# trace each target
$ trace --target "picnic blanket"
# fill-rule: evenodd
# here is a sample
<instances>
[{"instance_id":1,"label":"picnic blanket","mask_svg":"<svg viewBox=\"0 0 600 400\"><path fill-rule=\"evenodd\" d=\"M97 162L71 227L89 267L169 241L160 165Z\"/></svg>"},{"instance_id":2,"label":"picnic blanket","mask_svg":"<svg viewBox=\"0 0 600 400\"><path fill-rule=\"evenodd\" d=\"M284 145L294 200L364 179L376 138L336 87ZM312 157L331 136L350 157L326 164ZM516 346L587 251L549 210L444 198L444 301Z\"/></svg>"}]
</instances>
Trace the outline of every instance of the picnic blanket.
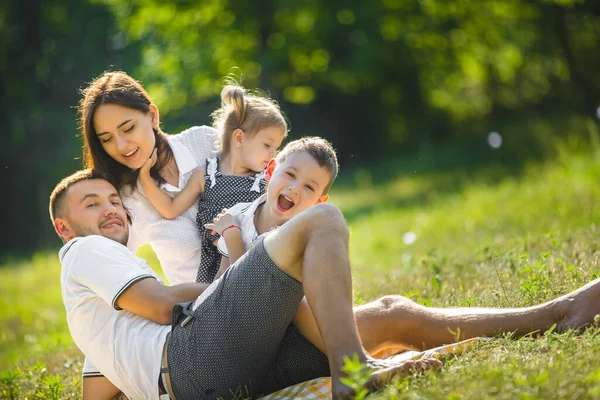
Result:
<instances>
[{"instance_id":1,"label":"picnic blanket","mask_svg":"<svg viewBox=\"0 0 600 400\"><path fill-rule=\"evenodd\" d=\"M261 398L261 400L277 400L288 399L311 400L326 400L331 398L331 379L328 377L321 377L285 388ZM424 357L441 357L445 355L457 355L471 348L477 343L483 340L489 340L489 338L483 337L476 337L452 344L433 348L422 352L414 351L404 351L398 348L386 349L374 355L377 358L389 358L395 361L417 360Z\"/></svg>"}]
</instances>

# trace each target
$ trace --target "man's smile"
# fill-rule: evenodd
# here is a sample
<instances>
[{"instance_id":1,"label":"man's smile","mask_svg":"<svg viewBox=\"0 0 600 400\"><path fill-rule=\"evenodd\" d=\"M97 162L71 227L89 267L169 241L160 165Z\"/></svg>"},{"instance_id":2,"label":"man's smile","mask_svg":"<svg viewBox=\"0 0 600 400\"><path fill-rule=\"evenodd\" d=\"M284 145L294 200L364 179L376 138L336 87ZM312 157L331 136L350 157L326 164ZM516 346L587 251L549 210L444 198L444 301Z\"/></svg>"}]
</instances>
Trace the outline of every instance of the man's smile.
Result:
<instances>
[{"instance_id":1,"label":"man's smile","mask_svg":"<svg viewBox=\"0 0 600 400\"><path fill-rule=\"evenodd\" d=\"M111 229L124 226L124 224L122 220L118 218L112 218L107 221L103 221L100 225L101 229Z\"/></svg>"}]
</instances>

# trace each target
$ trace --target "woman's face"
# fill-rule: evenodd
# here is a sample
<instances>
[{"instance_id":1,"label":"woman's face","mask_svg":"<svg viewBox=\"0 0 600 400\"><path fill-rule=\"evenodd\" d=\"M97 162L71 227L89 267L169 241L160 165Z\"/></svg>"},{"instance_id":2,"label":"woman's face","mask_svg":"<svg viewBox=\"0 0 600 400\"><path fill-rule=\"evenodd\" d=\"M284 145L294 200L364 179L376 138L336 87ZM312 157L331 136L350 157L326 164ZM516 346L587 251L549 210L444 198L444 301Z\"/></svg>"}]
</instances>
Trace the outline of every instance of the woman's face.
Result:
<instances>
[{"instance_id":1,"label":"woman's face","mask_svg":"<svg viewBox=\"0 0 600 400\"><path fill-rule=\"evenodd\" d=\"M150 110L146 113L130 108L115 104L103 104L96 109L93 119L94 128L102 146L108 155L118 162L133 170L140 168L150 157L155 146L155 139L153 128L158 126L158 111L155 105L150 105Z\"/></svg>"}]
</instances>

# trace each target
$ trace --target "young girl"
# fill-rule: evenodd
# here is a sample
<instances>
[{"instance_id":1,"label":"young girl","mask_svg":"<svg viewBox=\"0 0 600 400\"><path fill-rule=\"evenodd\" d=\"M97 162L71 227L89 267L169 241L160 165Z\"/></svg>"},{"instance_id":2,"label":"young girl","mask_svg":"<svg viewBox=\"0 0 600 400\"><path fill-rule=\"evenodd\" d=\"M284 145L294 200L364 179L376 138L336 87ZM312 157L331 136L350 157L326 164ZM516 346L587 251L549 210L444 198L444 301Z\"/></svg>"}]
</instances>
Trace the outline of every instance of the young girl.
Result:
<instances>
[{"instance_id":1,"label":"young girl","mask_svg":"<svg viewBox=\"0 0 600 400\"><path fill-rule=\"evenodd\" d=\"M222 106L212 114L214 128L219 130L219 148L217 157L207 159L205 167L199 167L194 170L187 184L174 198L161 190L149 173L157 158L155 150L140 171L139 180L146 196L163 217L170 219L176 218L192 206L199 197L199 209L196 219L201 238L201 261L196 278L197 282L212 282L219 268L220 256L214 244L216 239L204 225L210 222L222 209L230 207L238 203L253 201L265 191L264 169L276 153L287 133L287 124L278 106L273 100L248 93L244 88L236 85L228 85L221 92Z\"/></svg>"}]
</instances>

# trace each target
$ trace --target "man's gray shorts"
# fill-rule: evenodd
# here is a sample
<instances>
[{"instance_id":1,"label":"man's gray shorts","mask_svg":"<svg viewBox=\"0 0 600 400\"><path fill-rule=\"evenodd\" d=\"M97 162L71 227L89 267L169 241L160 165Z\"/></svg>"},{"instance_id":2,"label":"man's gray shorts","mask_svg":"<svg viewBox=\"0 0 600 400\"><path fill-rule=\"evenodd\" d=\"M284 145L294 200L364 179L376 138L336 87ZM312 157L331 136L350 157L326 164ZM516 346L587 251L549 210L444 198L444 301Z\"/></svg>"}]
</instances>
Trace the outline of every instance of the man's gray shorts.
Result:
<instances>
[{"instance_id":1,"label":"man's gray shorts","mask_svg":"<svg viewBox=\"0 0 600 400\"><path fill-rule=\"evenodd\" d=\"M191 306L175 306L173 314L173 330L169 340L168 353L168 362L175 399L180 400L188 399L239 398L258 397L306 380L329 375L329 364L326 356L303 337L296 328L290 325L303 296L302 284L279 269L270 259L261 240L236 263L228 269L220 279L212 283L196 303L200 303L193 311Z\"/></svg>"}]
</instances>

